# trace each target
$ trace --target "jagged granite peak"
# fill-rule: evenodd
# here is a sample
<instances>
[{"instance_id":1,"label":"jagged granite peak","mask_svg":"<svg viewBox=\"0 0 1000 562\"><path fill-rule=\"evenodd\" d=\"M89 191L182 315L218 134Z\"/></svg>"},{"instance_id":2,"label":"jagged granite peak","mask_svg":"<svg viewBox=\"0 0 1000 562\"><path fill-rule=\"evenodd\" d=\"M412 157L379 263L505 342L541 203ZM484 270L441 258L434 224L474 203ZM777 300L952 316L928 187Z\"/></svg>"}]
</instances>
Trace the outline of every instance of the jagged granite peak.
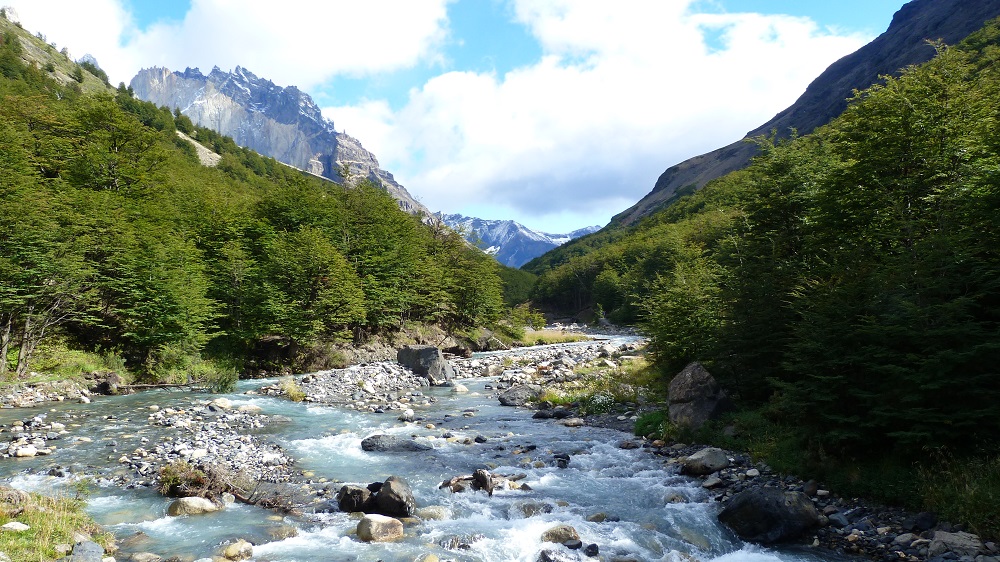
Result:
<instances>
[{"instance_id":1,"label":"jagged granite peak","mask_svg":"<svg viewBox=\"0 0 1000 562\"><path fill-rule=\"evenodd\" d=\"M437 214L438 218L449 227L462 233L468 241L494 257L501 263L510 267L518 268L532 259L570 240L599 230L601 226L592 226L576 230L567 234L550 234L531 229L513 220L483 219L455 214Z\"/></svg>"},{"instance_id":2,"label":"jagged granite peak","mask_svg":"<svg viewBox=\"0 0 1000 562\"><path fill-rule=\"evenodd\" d=\"M236 143L295 167L340 183L351 184L365 178L382 187L398 201L401 208L407 212L429 216L430 212L410 195L389 173L381 168L375 156L364 148L357 139L335 130L333 121L326 118L311 97L294 86L281 87L239 65L230 73L215 66L207 76L197 68L187 68L182 72L174 72L162 67L143 69L131 80L130 86L138 98L160 105L178 109L195 123L232 137ZM346 169L348 177L344 178L340 173Z\"/></svg>"},{"instance_id":3,"label":"jagged granite peak","mask_svg":"<svg viewBox=\"0 0 1000 562\"><path fill-rule=\"evenodd\" d=\"M879 81L879 76L896 74L905 67L925 62L934 56L935 48L927 42L940 40L947 44L955 44L983 26L985 22L1000 15L1000 3L996 0L911 0L896 12L887 30L865 46L835 62L813 81L796 101L765 124L746 134L746 139L768 134L773 130L786 137L793 128L802 136L827 123L844 111L854 89L864 89ZM667 205L679 195L702 187L711 180L747 166L757 150L753 144L742 140L670 167L659 177L652 191L632 207L615 216L610 224L629 225Z\"/></svg>"}]
</instances>

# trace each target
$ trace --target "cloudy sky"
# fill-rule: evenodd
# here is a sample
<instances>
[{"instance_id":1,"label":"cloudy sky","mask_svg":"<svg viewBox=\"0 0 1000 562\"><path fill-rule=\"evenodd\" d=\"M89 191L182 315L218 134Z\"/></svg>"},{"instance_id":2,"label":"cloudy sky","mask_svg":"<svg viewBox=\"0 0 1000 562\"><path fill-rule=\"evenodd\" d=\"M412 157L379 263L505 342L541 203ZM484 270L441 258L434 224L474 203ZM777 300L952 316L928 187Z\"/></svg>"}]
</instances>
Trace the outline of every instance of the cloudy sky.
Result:
<instances>
[{"instance_id":1,"label":"cloudy sky","mask_svg":"<svg viewBox=\"0 0 1000 562\"><path fill-rule=\"evenodd\" d=\"M558 233L593 224L602 224L649 192L662 170L687 158L735 141L794 101L820 71L884 31L902 0L495 0L0 0L13 8L25 28L68 50L75 59L91 53L115 83L128 81L141 67L232 69L239 65L282 86L295 85L312 95L336 128L360 139L416 198L432 210L490 218L513 218L533 228Z\"/></svg>"}]
</instances>

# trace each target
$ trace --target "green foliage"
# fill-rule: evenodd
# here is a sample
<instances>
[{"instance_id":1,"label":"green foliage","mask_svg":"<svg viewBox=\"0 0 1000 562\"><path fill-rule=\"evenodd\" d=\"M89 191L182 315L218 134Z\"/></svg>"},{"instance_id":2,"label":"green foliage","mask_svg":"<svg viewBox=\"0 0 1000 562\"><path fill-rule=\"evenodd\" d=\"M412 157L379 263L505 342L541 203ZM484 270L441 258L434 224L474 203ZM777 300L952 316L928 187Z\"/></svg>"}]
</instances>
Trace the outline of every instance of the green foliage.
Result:
<instances>
[{"instance_id":1,"label":"green foliage","mask_svg":"<svg viewBox=\"0 0 1000 562\"><path fill-rule=\"evenodd\" d=\"M966 522L970 530L986 540L1000 540L1000 456L963 458L957 457L939 449L934 455L930 464L919 469L919 486L926 508L936 511L943 519Z\"/></svg>"},{"instance_id":2,"label":"green foliage","mask_svg":"<svg viewBox=\"0 0 1000 562\"><path fill-rule=\"evenodd\" d=\"M205 484L208 476L202 471L197 469L188 462L181 460L175 460L161 467L157 482L157 489L163 496L178 497L183 496L188 491L202 488Z\"/></svg>"},{"instance_id":3,"label":"green foliage","mask_svg":"<svg viewBox=\"0 0 1000 562\"><path fill-rule=\"evenodd\" d=\"M88 72L100 80L106 85L110 87L109 79L107 73L93 63L88 60L80 63L80 67ZM82 83L82 78L77 81Z\"/></svg>"},{"instance_id":4,"label":"green foliage","mask_svg":"<svg viewBox=\"0 0 1000 562\"><path fill-rule=\"evenodd\" d=\"M634 430L635 434L644 437L652 436L657 439L661 438L668 433L670 422L666 412L662 410L656 410L639 415L639 419L635 420L635 426Z\"/></svg>"},{"instance_id":5,"label":"green foliage","mask_svg":"<svg viewBox=\"0 0 1000 562\"><path fill-rule=\"evenodd\" d=\"M306 395L300 385L291 376L287 376L281 378L279 385L283 394L290 400L294 402L300 402L305 399Z\"/></svg>"},{"instance_id":6,"label":"green foliage","mask_svg":"<svg viewBox=\"0 0 1000 562\"><path fill-rule=\"evenodd\" d=\"M244 362L259 367L318 361L315 350L399 328L407 321L440 323L452 330L499 323L504 311L498 266L455 236L406 213L382 190L366 182L347 188L316 179L235 145L232 139L193 125L187 117L136 99L126 85L87 96L20 60L20 32L12 28L0 37L0 144L0 258L0 375L15 379L27 373L39 345L56 341L84 354L113 348L138 379L163 382L194 382L220 388L230 386ZM201 167L190 145L175 135L179 129L222 154L218 168Z\"/></svg>"},{"instance_id":7,"label":"green foliage","mask_svg":"<svg viewBox=\"0 0 1000 562\"><path fill-rule=\"evenodd\" d=\"M498 269L498 273L503 283L503 296L504 304L508 307L514 307L530 300L537 278L537 276L524 270L516 269L501 265Z\"/></svg>"}]
</instances>

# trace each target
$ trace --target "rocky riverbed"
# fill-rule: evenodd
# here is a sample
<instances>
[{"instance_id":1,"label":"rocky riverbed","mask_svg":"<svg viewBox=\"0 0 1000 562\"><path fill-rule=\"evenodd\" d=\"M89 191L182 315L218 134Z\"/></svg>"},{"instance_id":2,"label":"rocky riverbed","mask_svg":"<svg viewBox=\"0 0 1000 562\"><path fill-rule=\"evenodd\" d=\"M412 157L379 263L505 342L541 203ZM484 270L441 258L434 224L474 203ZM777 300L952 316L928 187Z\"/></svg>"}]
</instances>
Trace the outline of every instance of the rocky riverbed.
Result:
<instances>
[{"instance_id":1,"label":"rocky riverbed","mask_svg":"<svg viewBox=\"0 0 1000 562\"><path fill-rule=\"evenodd\" d=\"M940 521L930 513L912 514L838 496L817 483L782 475L740 453L718 451L715 465L692 470L691 459L703 456L704 446L657 441L631 435L631 427L642 406L637 403L617 405L602 414L590 414L570 406L554 406L538 401L540 391L571 387L581 379L580 368L614 370L636 352L637 344L594 343L583 345L550 346L476 358L451 360L453 379L444 383L455 393L469 393L463 379L489 377L485 389L503 403L535 409L534 417L570 427L597 426L626 430L616 447L645 451L671 474L686 474L700 482L701 496L675 492L662 499L663 504L706 501L726 504L747 491L770 490L802 494L817 513L816 524L795 540L806 546L878 560L999 562L997 544L982 542L956 525ZM337 508L337 493L343 486L334 479L318 478L296 466L295 454L267 434L288 421L279 416L267 415L251 404L236 406L225 398L196 400L186 407L149 405L131 416L163 438L139 437L139 446L121 450L126 443L93 443L116 453L119 469L112 480L120 487L152 486L162 466L184 461L194 466L223 467L226 472L244 474L248 480L272 484L264 494L283 497L273 507L295 507L306 520ZM442 414L428 388L428 379L392 362L378 362L294 378L309 404L349 409L361 414L392 419L423 432L419 440L402 434L368 436L360 442L362 450L395 453L422 463L442 443L492 451L496 464L557 469L573 465L575 450L552 450L542 441L512 441L510 433L463 430L462 421L477 416L474 408ZM75 434L73 423L36 413L4 426L0 453L12 458L51 454L66 442L88 443L90 436ZM629 560L629 555L604 556L600 544L580 541L575 529L559 529L561 548L541 550L538 560L590 559L588 552L612 560ZM455 474L443 483L453 490L521 489L523 474ZM561 503L537 498L515 504L520 517L559 513ZM248 396L280 395L289 387L279 383L249 392ZM48 471L55 475L87 474L87 467L59 467ZM8 403L34 403L39 392L30 389L23 398L11 394ZM475 537L452 536L446 548L468 546ZM427 517L447 517L446 510L433 506L422 514ZM595 512L587 520L614 520L614 515ZM88 398L82 394L61 396L63 400ZM108 425L122 421L106 415Z\"/></svg>"}]
</instances>

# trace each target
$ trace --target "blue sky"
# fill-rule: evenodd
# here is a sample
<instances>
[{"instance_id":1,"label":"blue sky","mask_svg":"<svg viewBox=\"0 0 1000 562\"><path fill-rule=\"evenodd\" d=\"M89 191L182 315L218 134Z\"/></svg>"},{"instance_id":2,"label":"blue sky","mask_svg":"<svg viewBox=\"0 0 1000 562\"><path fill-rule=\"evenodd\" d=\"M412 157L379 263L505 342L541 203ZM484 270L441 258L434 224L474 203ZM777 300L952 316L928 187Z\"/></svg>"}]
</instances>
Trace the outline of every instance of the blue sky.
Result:
<instances>
[{"instance_id":1,"label":"blue sky","mask_svg":"<svg viewBox=\"0 0 1000 562\"><path fill-rule=\"evenodd\" d=\"M685 159L735 141L791 103L826 66L864 44L886 28L904 0L639 0L611 3L601 0L410 0L323 1L203 0L8 0L27 29L41 32L73 55L93 54L115 82L127 82L140 68L153 66L233 69L238 64L283 86L296 85L311 95L337 127L358 138L409 191L432 210L494 218L512 218L541 231L562 232L592 224L602 224L646 194L664 169Z\"/></svg>"}]
</instances>

